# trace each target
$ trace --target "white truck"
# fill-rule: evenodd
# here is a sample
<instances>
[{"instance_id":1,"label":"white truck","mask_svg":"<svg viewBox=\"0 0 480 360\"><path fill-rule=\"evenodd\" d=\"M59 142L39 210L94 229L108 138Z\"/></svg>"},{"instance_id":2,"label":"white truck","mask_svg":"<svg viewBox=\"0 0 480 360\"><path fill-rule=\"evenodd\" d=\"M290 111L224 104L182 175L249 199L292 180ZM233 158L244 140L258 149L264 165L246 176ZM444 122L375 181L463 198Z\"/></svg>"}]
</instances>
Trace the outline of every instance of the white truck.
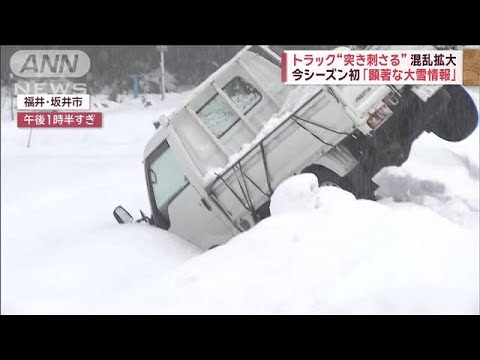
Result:
<instances>
[{"instance_id":1,"label":"white truck","mask_svg":"<svg viewBox=\"0 0 480 360\"><path fill-rule=\"evenodd\" d=\"M357 198L374 199L377 186L371 179L382 167L402 164L408 157L412 142L424 131L432 132L448 141L460 141L472 133L478 124L477 108L462 86L393 86L389 85L321 86L302 86L284 85L281 81L280 57L268 47L255 47L247 46L194 90L184 105L168 117L162 117L158 128L144 149L145 174L152 214L149 218L141 211L142 220L160 228L168 230L207 250L226 242L238 233L245 231L269 215L270 199L276 187L285 179L295 174L309 172L316 175L320 186L338 186L353 193ZM133 217L121 205L113 211L118 223L133 222Z\"/></svg>"}]
</instances>

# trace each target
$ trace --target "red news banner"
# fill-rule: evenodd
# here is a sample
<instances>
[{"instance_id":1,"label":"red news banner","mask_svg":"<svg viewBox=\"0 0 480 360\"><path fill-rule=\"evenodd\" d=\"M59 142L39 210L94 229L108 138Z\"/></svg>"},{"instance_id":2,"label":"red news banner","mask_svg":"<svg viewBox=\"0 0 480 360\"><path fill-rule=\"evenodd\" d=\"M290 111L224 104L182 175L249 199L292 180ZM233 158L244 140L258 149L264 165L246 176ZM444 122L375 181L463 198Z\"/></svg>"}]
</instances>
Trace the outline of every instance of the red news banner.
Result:
<instances>
[{"instance_id":1,"label":"red news banner","mask_svg":"<svg viewBox=\"0 0 480 360\"><path fill-rule=\"evenodd\" d=\"M28 110L17 113L17 127L38 128L46 127L61 128L97 128L102 127L102 113L98 112L78 111L81 110L89 110L90 107L88 94L69 95L45 95L36 94L32 95L17 95L17 108L20 110Z\"/></svg>"},{"instance_id":2,"label":"red news banner","mask_svg":"<svg viewBox=\"0 0 480 360\"><path fill-rule=\"evenodd\" d=\"M46 127L68 127L75 128L79 127L84 128L97 128L102 127L102 113L98 112L17 112L17 127L26 127L30 128L33 127L37 128Z\"/></svg>"}]
</instances>

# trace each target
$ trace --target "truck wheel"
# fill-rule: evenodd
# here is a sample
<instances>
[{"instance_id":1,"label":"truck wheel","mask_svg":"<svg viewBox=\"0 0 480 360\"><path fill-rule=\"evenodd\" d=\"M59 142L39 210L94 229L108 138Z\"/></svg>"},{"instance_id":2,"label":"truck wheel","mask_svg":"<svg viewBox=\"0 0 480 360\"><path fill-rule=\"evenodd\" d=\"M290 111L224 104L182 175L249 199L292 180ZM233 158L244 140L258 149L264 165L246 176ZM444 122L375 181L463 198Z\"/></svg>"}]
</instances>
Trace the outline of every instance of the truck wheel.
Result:
<instances>
[{"instance_id":1,"label":"truck wheel","mask_svg":"<svg viewBox=\"0 0 480 360\"><path fill-rule=\"evenodd\" d=\"M311 173L316 176L318 181L319 187L324 186L329 186L338 187L351 193L358 199L361 198L363 199L376 200L374 193L375 189L374 187L372 191L364 191L365 186L354 186L353 182L346 177L341 177L337 174L331 170L323 166L319 165L312 165L303 170L302 173ZM368 181L372 181L369 178ZM362 184L366 182L362 182Z\"/></svg>"},{"instance_id":2,"label":"truck wheel","mask_svg":"<svg viewBox=\"0 0 480 360\"><path fill-rule=\"evenodd\" d=\"M329 169L323 166L319 165L314 165L308 167L301 172L304 173L310 173L314 174L317 178L319 187L324 186L331 186L343 188L342 184L343 184L342 178L337 174Z\"/></svg>"},{"instance_id":3,"label":"truck wheel","mask_svg":"<svg viewBox=\"0 0 480 360\"><path fill-rule=\"evenodd\" d=\"M433 133L446 141L457 142L465 139L473 132L478 125L479 120L476 106L471 97L462 86L452 85L448 85L444 88L450 94L451 98L447 105L445 110L432 128Z\"/></svg>"}]
</instances>

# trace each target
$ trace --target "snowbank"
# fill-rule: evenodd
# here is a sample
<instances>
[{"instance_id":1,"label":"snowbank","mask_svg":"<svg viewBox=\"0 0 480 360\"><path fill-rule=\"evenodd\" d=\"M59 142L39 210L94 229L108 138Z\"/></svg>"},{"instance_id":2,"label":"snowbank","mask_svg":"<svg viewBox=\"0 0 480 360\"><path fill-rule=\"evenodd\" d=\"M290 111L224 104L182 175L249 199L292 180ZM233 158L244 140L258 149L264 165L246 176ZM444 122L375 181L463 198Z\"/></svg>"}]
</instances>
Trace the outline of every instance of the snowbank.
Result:
<instances>
[{"instance_id":1,"label":"snowbank","mask_svg":"<svg viewBox=\"0 0 480 360\"><path fill-rule=\"evenodd\" d=\"M176 269L158 291L147 292L142 297L147 300L140 308L142 313L171 313L328 314L479 314L478 239L476 232L462 227L417 204L385 205L366 200L357 200L349 193L333 187L317 188L314 175L304 174L287 180L278 188L272 200L272 216L228 243L191 260Z\"/></svg>"},{"instance_id":2,"label":"snowbank","mask_svg":"<svg viewBox=\"0 0 480 360\"><path fill-rule=\"evenodd\" d=\"M154 285L169 271L190 258L201 253L200 249L173 234L150 226L135 224L123 225L114 224L88 231L80 230L78 234L73 233L74 229L70 228L70 233L62 232L69 238L61 238L55 228L50 231L51 238L41 244L32 244L35 251L29 251L11 243L6 247L7 255L2 261L2 265L7 273L5 279L2 278L2 313L17 314L93 314L116 313L119 304L124 304L124 297L135 294L136 288L146 283L150 286ZM120 313L137 312L135 307L129 308L122 306ZM6 241L14 240L6 237Z\"/></svg>"}]
</instances>

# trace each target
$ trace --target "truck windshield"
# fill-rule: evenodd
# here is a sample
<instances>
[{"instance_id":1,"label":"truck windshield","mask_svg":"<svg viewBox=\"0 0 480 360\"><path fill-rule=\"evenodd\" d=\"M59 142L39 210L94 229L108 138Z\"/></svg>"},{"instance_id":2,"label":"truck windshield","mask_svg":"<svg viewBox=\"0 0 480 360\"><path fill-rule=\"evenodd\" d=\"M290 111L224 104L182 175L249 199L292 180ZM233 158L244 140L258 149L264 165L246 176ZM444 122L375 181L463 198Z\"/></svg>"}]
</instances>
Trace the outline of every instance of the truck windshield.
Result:
<instances>
[{"instance_id":1,"label":"truck windshield","mask_svg":"<svg viewBox=\"0 0 480 360\"><path fill-rule=\"evenodd\" d=\"M155 152L157 156L151 164L148 171L150 183L152 188L157 208L166 219L168 219L168 215L167 208L171 201L188 185L188 181L175 159L174 155L167 142L168 141L164 141Z\"/></svg>"}]
</instances>

